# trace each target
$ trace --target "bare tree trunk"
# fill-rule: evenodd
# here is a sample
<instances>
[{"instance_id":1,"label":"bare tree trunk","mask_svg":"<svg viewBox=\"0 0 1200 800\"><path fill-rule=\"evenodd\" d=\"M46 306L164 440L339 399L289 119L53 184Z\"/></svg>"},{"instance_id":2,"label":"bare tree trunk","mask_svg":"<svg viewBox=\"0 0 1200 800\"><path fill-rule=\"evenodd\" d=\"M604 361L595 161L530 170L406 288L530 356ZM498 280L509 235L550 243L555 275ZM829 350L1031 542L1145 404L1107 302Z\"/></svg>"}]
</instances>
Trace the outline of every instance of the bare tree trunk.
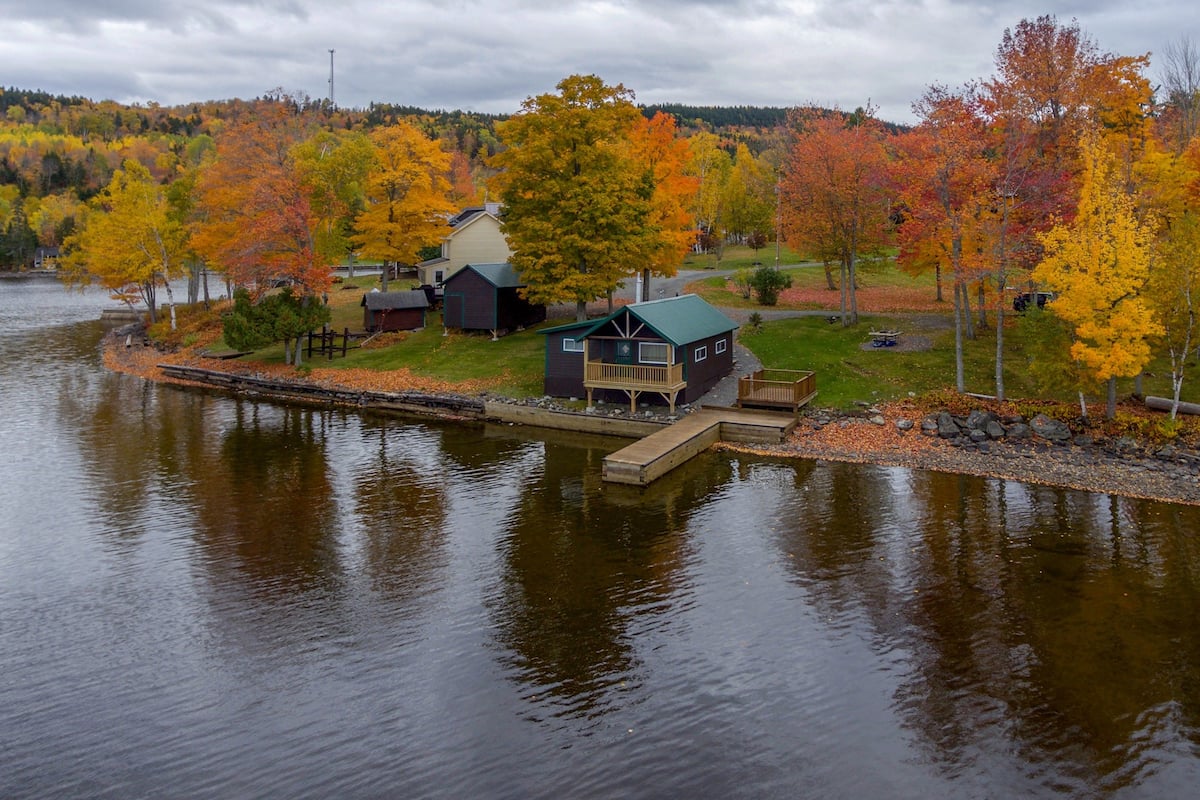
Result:
<instances>
[{"instance_id":1,"label":"bare tree trunk","mask_svg":"<svg viewBox=\"0 0 1200 800\"><path fill-rule=\"evenodd\" d=\"M1115 418L1117 398L1116 376L1108 378L1107 387L1106 419L1111 420Z\"/></svg>"},{"instance_id":2,"label":"bare tree trunk","mask_svg":"<svg viewBox=\"0 0 1200 800\"><path fill-rule=\"evenodd\" d=\"M576 322L585 322L587 319L587 305L586 301L578 300L576 304Z\"/></svg>"},{"instance_id":3,"label":"bare tree trunk","mask_svg":"<svg viewBox=\"0 0 1200 800\"><path fill-rule=\"evenodd\" d=\"M944 302L942 272L940 263L936 263L935 269L936 302Z\"/></svg>"},{"instance_id":4,"label":"bare tree trunk","mask_svg":"<svg viewBox=\"0 0 1200 800\"><path fill-rule=\"evenodd\" d=\"M848 268L844 259L840 266L840 313L842 326L846 327L850 324L847 315L847 276Z\"/></svg>"},{"instance_id":5,"label":"bare tree trunk","mask_svg":"<svg viewBox=\"0 0 1200 800\"><path fill-rule=\"evenodd\" d=\"M835 284L832 267L830 261L824 261L824 271L828 290L834 291L838 288Z\"/></svg>"},{"instance_id":6,"label":"bare tree trunk","mask_svg":"<svg viewBox=\"0 0 1200 800\"><path fill-rule=\"evenodd\" d=\"M960 284L960 289L964 326L966 338L972 341L976 339L974 324L974 320L971 314L969 302L970 293L967 286L964 282Z\"/></svg>"},{"instance_id":7,"label":"bare tree trunk","mask_svg":"<svg viewBox=\"0 0 1200 800\"><path fill-rule=\"evenodd\" d=\"M383 269L381 277L381 292L388 292L388 283L392 262L388 261L383 261Z\"/></svg>"},{"instance_id":8,"label":"bare tree trunk","mask_svg":"<svg viewBox=\"0 0 1200 800\"><path fill-rule=\"evenodd\" d=\"M1003 347L1004 339L1004 311L1002 306L997 308L996 323L995 389L996 399L1002 403L1005 399L1005 390L1003 373L1004 367Z\"/></svg>"},{"instance_id":9,"label":"bare tree trunk","mask_svg":"<svg viewBox=\"0 0 1200 800\"><path fill-rule=\"evenodd\" d=\"M978 325L980 329L985 329L988 324L987 315L986 296L984 282L981 280L978 287L977 300Z\"/></svg>"},{"instance_id":10,"label":"bare tree trunk","mask_svg":"<svg viewBox=\"0 0 1200 800\"><path fill-rule=\"evenodd\" d=\"M955 337L955 351L956 389L960 394L965 393L965 383L963 349L963 319L964 315L962 298L966 293L966 289L960 281L956 280L954 286Z\"/></svg>"},{"instance_id":11,"label":"bare tree trunk","mask_svg":"<svg viewBox=\"0 0 1200 800\"><path fill-rule=\"evenodd\" d=\"M164 287L167 294L170 319L170 330L175 331L177 328L176 307L173 299L173 295L169 280L164 279Z\"/></svg>"},{"instance_id":12,"label":"bare tree trunk","mask_svg":"<svg viewBox=\"0 0 1200 800\"><path fill-rule=\"evenodd\" d=\"M1088 419L1088 414L1086 400L1084 394L1081 389L1078 393L1081 411L1081 415L1084 420Z\"/></svg>"}]
</instances>

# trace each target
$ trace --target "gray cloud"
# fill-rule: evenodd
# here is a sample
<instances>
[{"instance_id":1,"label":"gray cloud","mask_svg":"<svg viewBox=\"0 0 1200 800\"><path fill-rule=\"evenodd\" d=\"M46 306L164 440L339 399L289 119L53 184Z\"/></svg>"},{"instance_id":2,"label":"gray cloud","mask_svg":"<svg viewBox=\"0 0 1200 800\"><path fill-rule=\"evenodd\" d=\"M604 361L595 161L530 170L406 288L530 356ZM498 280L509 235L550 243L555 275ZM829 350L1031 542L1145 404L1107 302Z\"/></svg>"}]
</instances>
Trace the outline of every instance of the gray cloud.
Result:
<instances>
[{"instance_id":1,"label":"gray cloud","mask_svg":"<svg viewBox=\"0 0 1200 800\"><path fill-rule=\"evenodd\" d=\"M0 52L0 79L5 85L128 102L177 103L259 95L277 86L321 97L328 91L329 48L335 48L335 98L340 105L364 106L374 101L509 113L526 97L548 91L568 73L590 72L633 89L640 101L788 106L808 102L852 108L872 100L886 119L909 120L910 105L931 82L954 86L991 74L993 54L1005 28L1048 12L1066 23L1075 17L1103 51L1132 55L1159 49L1195 17L1182 2L993 2L989 0L679 0L564 0L552 6L539 0L402 0L385 4L355 0L335 4L310 0L109 0L49 0L37 3L0 0L0 18L6 19L6 45Z\"/></svg>"}]
</instances>

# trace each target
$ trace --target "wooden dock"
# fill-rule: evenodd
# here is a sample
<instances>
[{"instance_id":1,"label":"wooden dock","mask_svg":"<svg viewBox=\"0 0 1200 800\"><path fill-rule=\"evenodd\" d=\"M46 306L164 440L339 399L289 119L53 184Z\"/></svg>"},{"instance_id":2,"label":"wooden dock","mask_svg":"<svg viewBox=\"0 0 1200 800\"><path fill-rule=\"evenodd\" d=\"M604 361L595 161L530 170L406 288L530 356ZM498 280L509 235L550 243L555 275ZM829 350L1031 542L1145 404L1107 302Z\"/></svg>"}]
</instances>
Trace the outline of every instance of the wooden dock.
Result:
<instances>
[{"instance_id":1,"label":"wooden dock","mask_svg":"<svg viewBox=\"0 0 1200 800\"><path fill-rule=\"evenodd\" d=\"M602 475L605 481L631 485L645 486L704 451L719 440L749 443L779 443L796 426L796 416L788 414L720 408L705 408L698 412L687 416L666 428L630 445L604 458Z\"/></svg>"}]
</instances>

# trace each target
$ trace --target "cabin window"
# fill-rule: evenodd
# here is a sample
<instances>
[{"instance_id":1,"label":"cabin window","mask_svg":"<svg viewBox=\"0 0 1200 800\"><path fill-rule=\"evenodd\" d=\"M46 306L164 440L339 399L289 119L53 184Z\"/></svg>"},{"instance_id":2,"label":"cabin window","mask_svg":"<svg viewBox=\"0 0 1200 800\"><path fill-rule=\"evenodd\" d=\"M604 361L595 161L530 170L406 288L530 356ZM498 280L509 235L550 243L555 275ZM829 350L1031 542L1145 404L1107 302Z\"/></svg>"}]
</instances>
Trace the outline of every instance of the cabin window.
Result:
<instances>
[{"instance_id":1,"label":"cabin window","mask_svg":"<svg viewBox=\"0 0 1200 800\"><path fill-rule=\"evenodd\" d=\"M639 344L639 362L646 364L656 364L665 365L669 364L669 346L664 343L657 343L643 342Z\"/></svg>"},{"instance_id":2,"label":"cabin window","mask_svg":"<svg viewBox=\"0 0 1200 800\"><path fill-rule=\"evenodd\" d=\"M694 362L698 363L707 359L707 346L698 346L694 352Z\"/></svg>"},{"instance_id":3,"label":"cabin window","mask_svg":"<svg viewBox=\"0 0 1200 800\"><path fill-rule=\"evenodd\" d=\"M727 346L727 340L723 338L716 341L715 344L715 354L721 354L726 352Z\"/></svg>"},{"instance_id":4,"label":"cabin window","mask_svg":"<svg viewBox=\"0 0 1200 800\"><path fill-rule=\"evenodd\" d=\"M578 340L571 338L563 338L562 349L565 352L576 352L580 353L584 352L584 344L583 340Z\"/></svg>"},{"instance_id":5,"label":"cabin window","mask_svg":"<svg viewBox=\"0 0 1200 800\"><path fill-rule=\"evenodd\" d=\"M444 270L436 270L434 274L434 286L441 286L444 281Z\"/></svg>"}]
</instances>

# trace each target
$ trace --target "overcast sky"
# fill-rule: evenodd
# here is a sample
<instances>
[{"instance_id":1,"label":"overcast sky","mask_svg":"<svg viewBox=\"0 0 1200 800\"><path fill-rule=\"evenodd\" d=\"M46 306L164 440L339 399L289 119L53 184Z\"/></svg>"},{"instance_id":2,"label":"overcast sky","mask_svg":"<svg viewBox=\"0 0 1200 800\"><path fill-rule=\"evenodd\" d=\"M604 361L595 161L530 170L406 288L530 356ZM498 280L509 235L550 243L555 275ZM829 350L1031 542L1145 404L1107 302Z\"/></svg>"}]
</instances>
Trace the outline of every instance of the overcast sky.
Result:
<instances>
[{"instance_id":1,"label":"overcast sky","mask_svg":"<svg viewBox=\"0 0 1200 800\"><path fill-rule=\"evenodd\" d=\"M1064 25L1075 19L1103 51L1124 55L1157 53L1184 34L1196 40L1200 19L1193 0L1057 0L1040 2L977 0L401 0L390 2L333 0L1 0L0 85L131 103L181 104L198 100L257 97L277 87L321 98L329 96L330 49L334 49L334 101L341 106L364 107L372 102L501 113L513 113L525 97L551 91L565 75L594 72L610 84L623 83L644 103L789 106L811 103L850 110L871 101L885 120L911 121L910 105L931 82L954 86L992 74L994 53L1005 28L1041 14L1055 14Z\"/></svg>"}]
</instances>

